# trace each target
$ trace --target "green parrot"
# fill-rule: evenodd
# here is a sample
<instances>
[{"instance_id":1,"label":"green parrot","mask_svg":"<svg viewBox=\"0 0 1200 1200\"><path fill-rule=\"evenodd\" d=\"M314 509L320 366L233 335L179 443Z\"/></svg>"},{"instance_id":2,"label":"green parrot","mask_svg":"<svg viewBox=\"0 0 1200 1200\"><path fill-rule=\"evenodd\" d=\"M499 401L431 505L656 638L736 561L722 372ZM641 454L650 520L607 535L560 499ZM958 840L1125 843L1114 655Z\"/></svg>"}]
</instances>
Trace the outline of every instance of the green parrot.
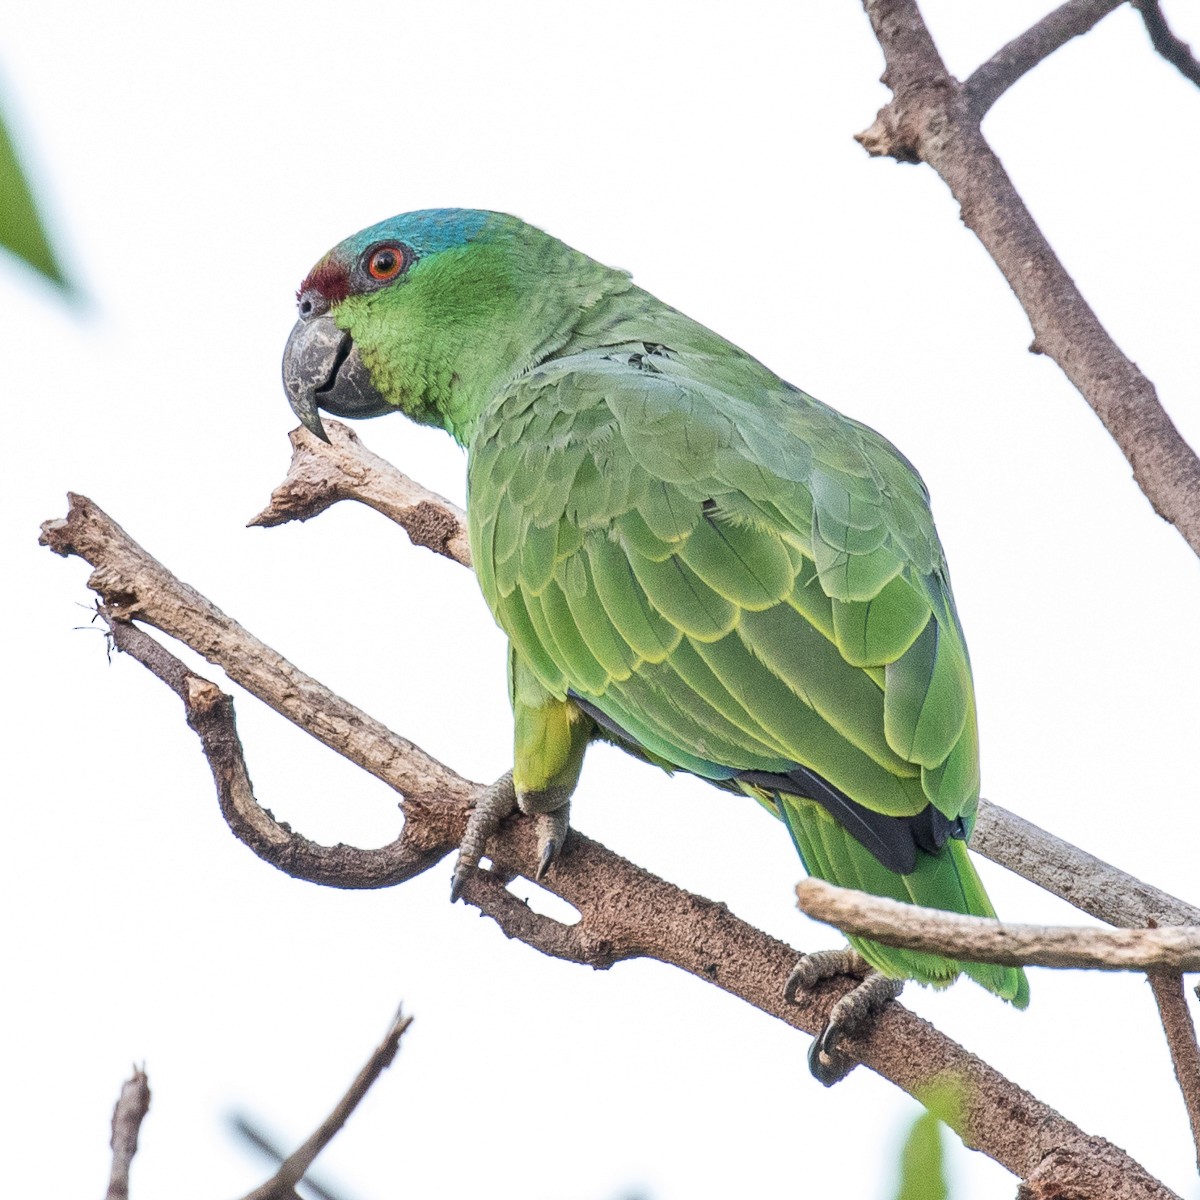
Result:
<instances>
[{"instance_id":1,"label":"green parrot","mask_svg":"<svg viewBox=\"0 0 1200 1200\"><path fill-rule=\"evenodd\" d=\"M352 418L395 412L444 429L467 451L469 539L479 587L510 644L509 686L514 718L514 766L475 812L460 856L456 889L477 864L489 833L514 806L538 816L541 875L566 836L568 808L588 742L601 738L668 770L681 770L758 801L785 825L810 875L905 902L991 918L995 913L966 851L980 791L976 715L969 661L925 487L913 466L885 438L785 382L744 351L632 284L628 273L606 267L511 215L441 208L401 215L352 235L319 260L298 291L299 318L284 352L283 379L293 409L307 428L324 438L319 411ZM854 949L882 976L943 986L962 973L1022 1008L1029 987L1020 969L951 959L850 937Z\"/></svg>"}]
</instances>

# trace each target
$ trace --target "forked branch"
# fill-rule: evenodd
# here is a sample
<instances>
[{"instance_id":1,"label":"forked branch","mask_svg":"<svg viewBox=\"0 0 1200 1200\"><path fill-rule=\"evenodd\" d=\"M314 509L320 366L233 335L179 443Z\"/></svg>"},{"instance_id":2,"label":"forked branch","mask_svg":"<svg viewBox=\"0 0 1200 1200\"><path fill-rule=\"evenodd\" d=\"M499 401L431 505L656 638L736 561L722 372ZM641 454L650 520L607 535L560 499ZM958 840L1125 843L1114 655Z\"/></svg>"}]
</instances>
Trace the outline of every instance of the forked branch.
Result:
<instances>
[{"instance_id":1,"label":"forked branch","mask_svg":"<svg viewBox=\"0 0 1200 1200\"><path fill-rule=\"evenodd\" d=\"M887 155L903 162L926 162L940 175L960 205L962 219L989 252L1023 306L1034 333L1033 349L1052 358L1093 408L1130 463L1136 481L1157 512L1176 527L1196 553L1200 555L1200 462L1162 407L1152 383L1118 347L1088 305L1028 211L1006 171L980 131L978 106L995 88L978 82L973 108L970 83L964 87L947 71L914 0L864 0L864 6L887 62L883 80L895 96L858 140L871 155Z\"/></svg>"},{"instance_id":2,"label":"forked branch","mask_svg":"<svg viewBox=\"0 0 1200 1200\"><path fill-rule=\"evenodd\" d=\"M231 826L257 853L289 873L343 887L374 887L424 870L454 848L479 789L304 675L159 565L89 500L73 496L67 518L43 526L43 541L60 554L79 554L95 567L91 581L119 642L179 694L209 756L224 812L232 815ZM494 869L469 878L464 898L497 921L504 932L552 955L603 969L625 958L651 957L678 967L811 1034L824 1027L829 1008L848 988L846 981L831 981L796 1005L783 1001L784 984L798 952L736 918L726 908L655 877L579 834L573 834L544 884L582 914L579 923L568 927L531 911L505 888L505 879L531 874L536 855L530 821L508 821L488 848ZM871 1029L842 1047L870 1068L919 1098L953 1075L965 1100L955 1127L966 1143L983 1151L1029 1183L1068 1190L1086 1180L1092 1196L1166 1199L1173 1194L1118 1148L1083 1131L901 1006L893 1003ZM123 628L133 620L156 626L185 642L297 724L400 791L405 815L404 832L394 845L378 852L341 848L334 880L330 853L282 827L254 801L233 722L232 703L213 685Z\"/></svg>"}]
</instances>

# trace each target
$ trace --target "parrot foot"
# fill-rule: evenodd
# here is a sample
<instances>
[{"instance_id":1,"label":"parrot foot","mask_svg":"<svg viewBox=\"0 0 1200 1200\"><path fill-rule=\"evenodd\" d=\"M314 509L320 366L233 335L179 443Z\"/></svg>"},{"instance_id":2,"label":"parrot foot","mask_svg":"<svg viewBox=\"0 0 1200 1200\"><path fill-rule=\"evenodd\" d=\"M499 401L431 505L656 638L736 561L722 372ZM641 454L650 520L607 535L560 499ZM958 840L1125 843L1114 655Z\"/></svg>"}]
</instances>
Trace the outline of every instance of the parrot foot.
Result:
<instances>
[{"instance_id":1,"label":"parrot foot","mask_svg":"<svg viewBox=\"0 0 1200 1200\"><path fill-rule=\"evenodd\" d=\"M903 990L904 981L890 978L870 969L855 950L848 948L842 950L829 950L803 956L793 970L785 986L785 998L794 1002L798 990L808 990L824 979L841 974L862 977L862 981L837 1001L831 1009L826 1026L814 1040L809 1050L809 1068L814 1077L827 1087L841 1080L857 1065L854 1059L837 1048L838 1039L857 1031Z\"/></svg>"},{"instance_id":2,"label":"parrot foot","mask_svg":"<svg viewBox=\"0 0 1200 1200\"><path fill-rule=\"evenodd\" d=\"M488 840L507 816L516 808L517 802L512 773L510 770L485 789L469 818L466 830L460 846L451 886L451 903L459 900L466 880L478 866Z\"/></svg>"},{"instance_id":3,"label":"parrot foot","mask_svg":"<svg viewBox=\"0 0 1200 1200\"><path fill-rule=\"evenodd\" d=\"M565 804L550 812L538 813L535 817L538 846L538 863L534 879L540 881L561 850L569 829L569 804Z\"/></svg>"}]
</instances>

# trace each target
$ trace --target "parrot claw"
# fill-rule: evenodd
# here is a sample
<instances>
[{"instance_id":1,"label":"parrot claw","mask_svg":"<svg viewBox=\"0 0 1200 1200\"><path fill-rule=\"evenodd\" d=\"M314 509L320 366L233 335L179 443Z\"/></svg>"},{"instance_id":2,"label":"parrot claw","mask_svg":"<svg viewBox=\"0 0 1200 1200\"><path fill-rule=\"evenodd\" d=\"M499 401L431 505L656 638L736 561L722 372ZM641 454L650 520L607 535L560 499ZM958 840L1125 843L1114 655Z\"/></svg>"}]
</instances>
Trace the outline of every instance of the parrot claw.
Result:
<instances>
[{"instance_id":1,"label":"parrot claw","mask_svg":"<svg viewBox=\"0 0 1200 1200\"><path fill-rule=\"evenodd\" d=\"M536 820L539 854L535 876L535 880L540 882L555 859L562 847L569 829L569 805L565 804L550 812L537 814Z\"/></svg>"},{"instance_id":2,"label":"parrot claw","mask_svg":"<svg viewBox=\"0 0 1200 1200\"><path fill-rule=\"evenodd\" d=\"M857 1064L857 1060L837 1048L840 1037L856 1032L882 1009L887 1002L899 996L905 981L890 978L870 969L856 950L847 949L818 952L801 958L791 973L785 987L785 998L795 1003L798 991L810 989L822 980L837 975L861 976L861 982L833 1005L824 1029L816 1036L810 1048L808 1058L811 1074L826 1087L842 1080Z\"/></svg>"},{"instance_id":3,"label":"parrot claw","mask_svg":"<svg viewBox=\"0 0 1200 1200\"><path fill-rule=\"evenodd\" d=\"M789 975L784 988L784 999L797 1004L799 991L810 991L821 981L840 975L847 975L864 978L870 969L860 955L849 946L842 949L830 949L802 955Z\"/></svg>"},{"instance_id":4,"label":"parrot claw","mask_svg":"<svg viewBox=\"0 0 1200 1200\"><path fill-rule=\"evenodd\" d=\"M460 847L451 885L451 903L455 902L460 898L467 879L478 866L488 840L502 822L516 807L516 797L511 770L484 790L470 816Z\"/></svg>"}]
</instances>

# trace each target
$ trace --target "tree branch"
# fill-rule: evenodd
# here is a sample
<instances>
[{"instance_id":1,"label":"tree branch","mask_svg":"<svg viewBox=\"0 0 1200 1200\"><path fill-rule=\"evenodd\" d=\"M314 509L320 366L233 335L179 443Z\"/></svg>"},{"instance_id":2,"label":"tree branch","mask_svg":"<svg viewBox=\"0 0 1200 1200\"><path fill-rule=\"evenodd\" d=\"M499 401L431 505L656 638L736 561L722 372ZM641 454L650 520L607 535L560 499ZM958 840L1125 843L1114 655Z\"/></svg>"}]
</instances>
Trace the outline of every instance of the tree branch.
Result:
<instances>
[{"instance_id":1,"label":"tree branch","mask_svg":"<svg viewBox=\"0 0 1200 1200\"><path fill-rule=\"evenodd\" d=\"M418 747L335 694L246 631L193 588L175 578L86 497L67 494L71 507L67 520L44 522L40 542L62 555L78 555L96 568L88 582L115 620L144 622L190 646L261 700L323 743L411 799L467 800L472 787Z\"/></svg>"},{"instance_id":2,"label":"tree branch","mask_svg":"<svg viewBox=\"0 0 1200 1200\"><path fill-rule=\"evenodd\" d=\"M980 121L1001 95L1024 75L1070 40L1087 32L1104 17L1122 4L1125 0L1068 0L1018 37L1008 43L972 73L963 86L968 109L976 121Z\"/></svg>"},{"instance_id":3,"label":"tree branch","mask_svg":"<svg viewBox=\"0 0 1200 1200\"><path fill-rule=\"evenodd\" d=\"M325 1120L297 1151L283 1161L273 1178L247 1194L243 1200L281 1200L294 1194L294 1189L317 1157L344 1125L374 1083L395 1058L401 1037L413 1020L398 1011L384 1039L374 1051L345 1094Z\"/></svg>"},{"instance_id":4,"label":"tree branch","mask_svg":"<svg viewBox=\"0 0 1200 1200\"><path fill-rule=\"evenodd\" d=\"M1200 1047L1187 1005L1181 973L1165 971L1150 971L1148 975L1170 1052L1174 1070L1183 1098L1196 1148L1197 1163L1200 1168Z\"/></svg>"},{"instance_id":5,"label":"tree branch","mask_svg":"<svg viewBox=\"0 0 1200 1200\"><path fill-rule=\"evenodd\" d=\"M996 804L982 799L970 843L971 849L1063 899L1075 907L1113 925L1137 929L1157 925L1200 925L1200 909L1135 877L1073 845Z\"/></svg>"},{"instance_id":6,"label":"tree branch","mask_svg":"<svg viewBox=\"0 0 1200 1200\"><path fill-rule=\"evenodd\" d=\"M413 542L470 567L471 561L466 529L466 515L461 509L409 478L365 447L354 431L341 422L327 421L325 425L330 441L323 442L301 426L289 435L294 453L284 482L273 492L268 506L248 522L249 526L271 527L295 520L306 521L340 500L349 499L368 505L404 528Z\"/></svg>"},{"instance_id":7,"label":"tree branch","mask_svg":"<svg viewBox=\"0 0 1200 1200\"><path fill-rule=\"evenodd\" d=\"M232 1128L247 1142L278 1166L284 1162L287 1155L281 1151L270 1137L249 1118L243 1115L236 1115L231 1118ZM304 1183L306 1191L318 1200L342 1200L339 1196L324 1183L310 1174L305 1177Z\"/></svg>"},{"instance_id":8,"label":"tree branch","mask_svg":"<svg viewBox=\"0 0 1200 1200\"><path fill-rule=\"evenodd\" d=\"M532 876L537 854L532 821L522 818L507 821L487 848L494 869L470 876L463 897L497 921L503 931L553 956L602 968L626 958L647 957L674 965L811 1035L824 1027L829 1009L851 986L847 980L828 981L796 1005L783 1001L784 985L798 952L733 916L725 906L676 888L574 832L543 884L582 914L571 927L532 912L503 886L514 875ZM115 622L144 621L184 640L290 719L403 792L406 821L401 843L418 849L431 864L460 838L469 806L481 790L309 679L160 566L90 501L73 496L67 518L43 525L43 541L58 553L84 556L95 568L90 582ZM1173 1194L1115 1146L1086 1133L898 1004L891 1004L869 1031L845 1040L844 1049L880 1075L918 1097L949 1076L959 1081L965 1100L954 1127L964 1140L1032 1184L1065 1189L1087 1186L1089 1196L1163 1200ZM276 865L292 874L312 861L312 846L264 815L261 838ZM157 673L185 700L199 696L206 715L227 707L211 698L216 686L160 659ZM349 850L340 886L378 886L386 872ZM249 788L248 778L225 758L212 769L219 788ZM228 753L228 738L236 739L230 713L204 743L207 753ZM241 837L254 820L233 825ZM406 858L403 874L420 866ZM156 658L141 647L144 660Z\"/></svg>"},{"instance_id":9,"label":"tree branch","mask_svg":"<svg viewBox=\"0 0 1200 1200\"><path fill-rule=\"evenodd\" d=\"M1154 48L1159 54L1178 69L1190 81L1200 88L1200 64L1193 55L1189 44L1176 37L1168 26L1158 0L1131 0L1132 6L1140 13Z\"/></svg>"},{"instance_id":10,"label":"tree branch","mask_svg":"<svg viewBox=\"0 0 1200 1200\"><path fill-rule=\"evenodd\" d=\"M140 1127L149 1110L151 1097L147 1076L142 1068L135 1067L132 1075L123 1085L112 1116L110 1145L113 1153L113 1158L106 1200L128 1200L130 1167L137 1150Z\"/></svg>"},{"instance_id":11,"label":"tree branch","mask_svg":"<svg viewBox=\"0 0 1200 1200\"><path fill-rule=\"evenodd\" d=\"M884 80L895 96L858 140L871 155L888 155L902 162L926 162L941 176L960 205L962 220L978 237L1004 275L1028 316L1034 333L1033 351L1050 355L1093 408L1130 463L1138 485L1160 515L1174 524L1195 552L1200 555L1200 462L1161 406L1152 383L1118 348L1083 298L1027 210L998 158L985 140L969 108L964 88L946 71L914 0L864 0L865 9L886 57Z\"/></svg>"},{"instance_id":12,"label":"tree branch","mask_svg":"<svg viewBox=\"0 0 1200 1200\"><path fill-rule=\"evenodd\" d=\"M809 916L850 934L868 937L893 946L967 960L1010 966L1038 965L1043 967L1118 970L1164 969L1177 972L1200 970L1200 926L1137 929L1099 929L1071 926L1040 926L1015 924L907 904L810 878L796 885L798 907Z\"/></svg>"}]
</instances>

